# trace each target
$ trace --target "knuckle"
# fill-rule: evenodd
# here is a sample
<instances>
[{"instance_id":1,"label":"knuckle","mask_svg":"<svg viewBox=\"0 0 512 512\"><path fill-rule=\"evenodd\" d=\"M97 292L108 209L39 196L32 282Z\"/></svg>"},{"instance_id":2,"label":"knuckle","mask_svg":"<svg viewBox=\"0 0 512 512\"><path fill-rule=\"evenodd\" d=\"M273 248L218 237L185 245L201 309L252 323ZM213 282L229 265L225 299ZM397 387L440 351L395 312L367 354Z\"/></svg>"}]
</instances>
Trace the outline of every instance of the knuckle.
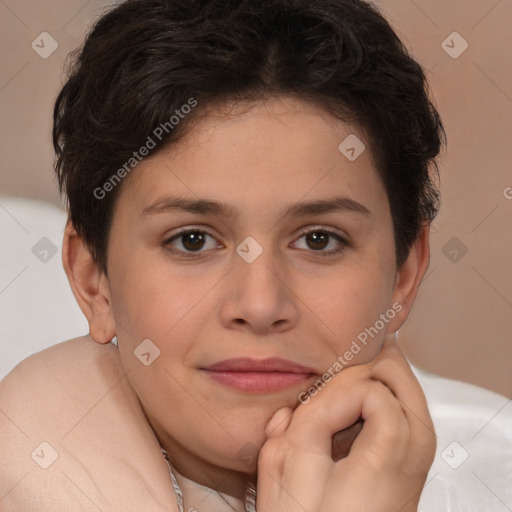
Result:
<instances>
[{"instance_id":1,"label":"knuckle","mask_svg":"<svg viewBox=\"0 0 512 512\"><path fill-rule=\"evenodd\" d=\"M377 377L387 375L391 375L404 372L402 366L395 358L388 357L377 359L371 366L370 370L373 377Z\"/></svg>"},{"instance_id":2,"label":"knuckle","mask_svg":"<svg viewBox=\"0 0 512 512\"><path fill-rule=\"evenodd\" d=\"M387 386L379 381L375 381L372 387L372 393L374 393L374 399L381 404L382 409L386 411L386 421L382 425L382 432L390 443L396 444L400 442L408 441L410 434L409 429L402 405Z\"/></svg>"},{"instance_id":3,"label":"knuckle","mask_svg":"<svg viewBox=\"0 0 512 512\"><path fill-rule=\"evenodd\" d=\"M282 468L288 451L286 447L286 443L280 438L271 438L265 442L259 452L258 465L260 469L273 470Z\"/></svg>"},{"instance_id":4,"label":"knuckle","mask_svg":"<svg viewBox=\"0 0 512 512\"><path fill-rule=\"evenodd\" d=\"M336 377L334 380L337 378L340 380L347 379L351 382L358 382L362 379L364 379L369 376L370 370L370 364L358 364L345 367Z\"/></svg>"}]
</instances>

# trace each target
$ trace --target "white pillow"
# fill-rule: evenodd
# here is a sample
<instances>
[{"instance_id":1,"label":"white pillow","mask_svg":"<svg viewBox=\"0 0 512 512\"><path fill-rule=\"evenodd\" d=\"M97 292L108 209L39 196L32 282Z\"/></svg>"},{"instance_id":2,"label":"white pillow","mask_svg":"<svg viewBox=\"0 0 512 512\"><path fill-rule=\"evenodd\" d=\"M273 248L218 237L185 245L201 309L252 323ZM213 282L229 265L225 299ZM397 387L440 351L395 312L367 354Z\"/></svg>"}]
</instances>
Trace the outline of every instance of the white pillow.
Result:
<instances>
[{"instance_id":1,"label":"white pillow","mask_svg":"<svg viewBox=\"0 0 512 512\"><path fill-rule=\"evenodd\" d=\"M0 261L0 379L12 370L16 364L30 355L62 341L89 333L88 324L73 295L62 265L61 255L63 234L66 221L66 213L53 204L39 200L17 197L0 196L0 238L1 242Z\"/></svg>"}]
</instances>

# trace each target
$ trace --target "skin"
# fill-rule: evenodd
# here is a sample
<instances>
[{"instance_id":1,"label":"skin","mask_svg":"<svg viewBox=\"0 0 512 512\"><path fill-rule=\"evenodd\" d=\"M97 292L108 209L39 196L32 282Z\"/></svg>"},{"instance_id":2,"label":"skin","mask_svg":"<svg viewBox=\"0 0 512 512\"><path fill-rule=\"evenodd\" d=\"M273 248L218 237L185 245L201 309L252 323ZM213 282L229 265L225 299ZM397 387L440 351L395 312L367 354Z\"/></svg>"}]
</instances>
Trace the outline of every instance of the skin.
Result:
<instances>
[{"instance_id":1,"label":"skin","mask_svg":"<svg viewBox=\"0 0 512 512\"><path fill-rule=\"evenodd\" d=\"M398 502L409 505L403 511L414 510L435 450L433 429L423 393L393 338L408 316L429 261L428 226L423 229L403 267L397 269L389 204L369 147L352 163L337 150L340 143L352 132L364 141L363 134L297 98L281 97L250 105L228 105L207 115L179 143L143 160L124 181L115 207L108 248L108 276L101 272L69 223L64 238L63 263L74 294L89 323L91 338L97 348L108 350L117 377L122 376L124 395L140 411L156 436L180 473L195 481L242 499L247 481L258 476L258 511L333 510L343 504L349 511L372 495L368 506L377 511L373 488L383 488L379 510L395 510ZM312 367L317 375L284 390L263 394L248 394L214 383L199 369L227 358L245 356L256 358L279 357ZM306 404L299 404L298 397L350 347L353 340L397 302L402 308L333 380ZM227 203L239 212L236 216L175 210L142 215L145 208L171 194L192 200L201 199ZM347 197L368 209L367 214L347 209L315 215L283 216L283 209L302 201L329 200L335 195ZM353 424L361 415L366 422L349 455L335 464L331 457L331 435ZM168 242L183 227L208 232L199 256L186 258L183 237ZM299 232L304 227L309 232L335 231L349 242L345 245L329 237L328 247L315 250L314 241ZM250 235L264 250L254 262L248 263L235 252L238 245ZM160 349L159 357L146 367L134 355L135 348L147 338ZM238 453L252 446L256 455L249 464ZM149 438L143 449L156 463L157 444L150 446ZM340 253L322 257L322 252L344 248ZM107 344L117 334L119 350ZM154 469L162 479L165 466Z\"/></svg>"}]
</instances>

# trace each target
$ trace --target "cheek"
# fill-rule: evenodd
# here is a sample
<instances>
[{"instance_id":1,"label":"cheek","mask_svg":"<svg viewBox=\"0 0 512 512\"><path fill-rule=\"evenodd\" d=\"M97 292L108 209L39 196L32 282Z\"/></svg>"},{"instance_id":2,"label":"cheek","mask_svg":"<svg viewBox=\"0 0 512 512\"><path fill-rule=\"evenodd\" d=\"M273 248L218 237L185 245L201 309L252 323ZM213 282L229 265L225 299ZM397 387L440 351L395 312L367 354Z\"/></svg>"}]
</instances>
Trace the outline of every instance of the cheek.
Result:
<instances>
[{"instance_id":1,"label":"cheek","mask_svg":"<svg viewBox=\"0 0 512 512\"><path fill-rule=\"evenodd\" d=\"M393 288L393 276L392 267L385 268L381 265L375 264L370 266L362 265L355 265L333 274L330 278L325 280L324 285L310 290L308 306L314 311L318 311L321 321L319 325L325 326L326 337L329 341L329 345L336 355L342 355L351 350L347 356L348 360L358 364L370 361L376 356L386 333L387 327L391 318L385 316L389 309Z\"/></svg>"},{"instance_id":2,"label":"cheek","mask_svg":"<svg viewBox=\"0 0 512 512\"><path fill-rule=\"evenodd\" d=\"M212 273L202 272L199 278L191 276L180 270L176 265L172 266L162 258L143 253L135 256L117 269L111 280L113 283L112 290L114 316L126 331L125 336L135 342L147 338L158 340L164 343L177 329L181 329L182 320L193 314L197 305L203 300L208 291L214 287L218 277Z\"/></svg>"}]
</instances>

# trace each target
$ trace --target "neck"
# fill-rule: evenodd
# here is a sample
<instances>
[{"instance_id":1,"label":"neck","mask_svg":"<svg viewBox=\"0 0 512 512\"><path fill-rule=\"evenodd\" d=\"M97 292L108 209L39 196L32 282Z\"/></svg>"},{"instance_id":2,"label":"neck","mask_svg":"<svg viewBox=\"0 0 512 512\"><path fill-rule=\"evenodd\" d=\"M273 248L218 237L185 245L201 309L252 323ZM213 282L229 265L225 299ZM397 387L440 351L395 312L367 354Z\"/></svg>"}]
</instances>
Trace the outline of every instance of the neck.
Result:
<instances>
[{"instance_id":1,"label":"neck","mask_svg":"<svg viewBox=\"0 0 512 512\"><path fill-rule=\"evenodd\" d=\"M218 466L207 461L197 456L168 435L154 419L147 417L150 424L161 446L168 454L173 467L181 475L194 482L214 490L222 494L230 496L243 502L244 500L248 482L256 483L256 478L255 474L249 474Z\"/></svg>"}]
</instances>

